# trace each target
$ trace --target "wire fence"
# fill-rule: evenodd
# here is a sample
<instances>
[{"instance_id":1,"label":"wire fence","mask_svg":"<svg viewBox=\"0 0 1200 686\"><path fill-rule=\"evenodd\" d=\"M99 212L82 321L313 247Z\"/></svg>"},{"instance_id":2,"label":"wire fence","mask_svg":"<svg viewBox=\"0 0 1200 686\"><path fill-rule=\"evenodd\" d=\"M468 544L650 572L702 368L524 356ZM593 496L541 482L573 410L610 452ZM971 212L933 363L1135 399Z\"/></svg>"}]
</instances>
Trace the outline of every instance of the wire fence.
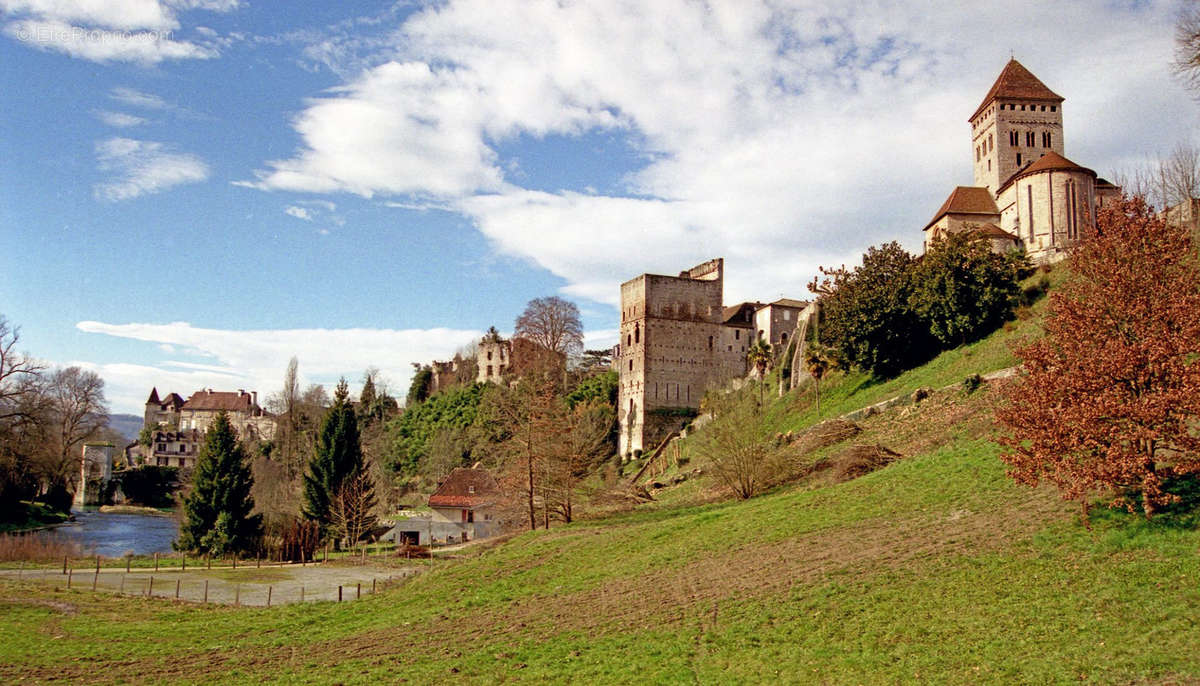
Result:
<instances>
[{"instance_id":1,"label":"wire fence","mask_svg":"<svg viewBox=\"0 0 1200 686\"><path fill-rule=\"evenodd\" d=\"M324 601L343 602L362 598L404 581L420 571L418 567L385 568L365 566L285 565L252 566L248 565L209 568L193 566L184 571L183 567L151 569L116 569L95 565L80 570L67 562L62 569L43 568L4 570L0 576L21 583L37 583L62 589L87 590L194 603L268 607L275 605Z\"/></svg>"}]
</instances>

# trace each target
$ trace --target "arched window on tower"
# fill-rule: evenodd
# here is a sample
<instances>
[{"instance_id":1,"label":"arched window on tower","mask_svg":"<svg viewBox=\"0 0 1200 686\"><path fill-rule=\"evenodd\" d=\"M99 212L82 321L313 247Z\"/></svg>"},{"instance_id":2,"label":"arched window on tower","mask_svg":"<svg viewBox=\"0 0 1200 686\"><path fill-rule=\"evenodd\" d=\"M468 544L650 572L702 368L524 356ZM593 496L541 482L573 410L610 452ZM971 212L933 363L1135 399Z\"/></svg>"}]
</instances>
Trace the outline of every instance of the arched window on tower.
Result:
<instances>
[{"instance_id":1,"label":"arched window on tower","mask_svg":"<svg viewBox=\"0 0 1200 686\"><path fill-rule=\"evenodd\" d=\"M635 323L634 338L634 343L640 343L640 326Z\"/></svg>"}]
</instances>

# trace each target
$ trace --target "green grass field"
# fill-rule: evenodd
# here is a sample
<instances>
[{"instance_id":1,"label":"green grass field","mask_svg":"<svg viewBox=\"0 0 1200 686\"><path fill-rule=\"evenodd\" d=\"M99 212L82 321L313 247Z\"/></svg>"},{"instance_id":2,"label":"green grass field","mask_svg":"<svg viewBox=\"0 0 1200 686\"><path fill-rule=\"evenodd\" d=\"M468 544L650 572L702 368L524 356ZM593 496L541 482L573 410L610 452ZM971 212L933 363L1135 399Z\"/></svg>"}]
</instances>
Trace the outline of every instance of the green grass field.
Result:
<instances>
[{"instance_id":1,"label":"green grass field","mask_svg":"<svg viewBox=\"0 0 1200 686\"><path fill-rule=\"evenodd\" d=\"M1090 530L1080 524L1078 507L1061 502L1053 491L1018 487L1004 475L990 417L991 390L986 386L972 394L953 387L922 403L868 418L855 441L884 443L906 456L892 465L841 485L797 484L745 502L663 504L515 537L360 601L261 609L198 607L0 581L0 682L9 683L498 683L1110 683L1200 683L1200 538L1194 516L1149 522L1120 512L1095 511ZM1006 366L1007 342L1027 328L1023 323L965 350L953 351L897 380L866 386L849 374L830 384L830 414L920 386L952 385L970 373ZM777 414L781 425L803 423L804 403Z\"/></svg>"}]
</instances>

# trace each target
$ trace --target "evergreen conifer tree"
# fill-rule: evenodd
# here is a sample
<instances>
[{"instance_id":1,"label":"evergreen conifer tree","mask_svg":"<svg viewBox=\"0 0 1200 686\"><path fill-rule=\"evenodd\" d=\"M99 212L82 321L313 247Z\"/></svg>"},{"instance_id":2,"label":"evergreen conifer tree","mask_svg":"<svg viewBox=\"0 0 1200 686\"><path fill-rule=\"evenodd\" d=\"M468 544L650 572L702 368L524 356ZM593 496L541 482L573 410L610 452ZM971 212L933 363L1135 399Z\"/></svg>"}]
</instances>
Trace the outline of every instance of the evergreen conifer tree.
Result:
<instances>
[{"instance_id":1,"label":"evergreen conifer tree","mask_svg":"<svg viewBox=\"0 0 1200 686\"><path fill-rule=\"evenodd\" d=\"M363 459L356 416L348 400L348 386L343 378L336 389L333 404L326 413L318 436L314 455L304 478L304 502L303 515L308 519L318 522L324 535L331 520L331 506L347 478L357 475L364 471Z\"/></svg>"},{"instance_id":2,"label":"evergreen conifer tree","mask_svg":"<svg viewBox=\"0 0 1200 686\"><path fill-rule=\"evenodd\" d=\"M179 550L221 555L252 550L262 533L261 515L252 515L254 501L251 492L253 481L249 465L226 413L219 412L206 434L192 477L192 490L183 501L184 519L180 529L180 537L173 545Z\"/></svg>"}]
</instances>

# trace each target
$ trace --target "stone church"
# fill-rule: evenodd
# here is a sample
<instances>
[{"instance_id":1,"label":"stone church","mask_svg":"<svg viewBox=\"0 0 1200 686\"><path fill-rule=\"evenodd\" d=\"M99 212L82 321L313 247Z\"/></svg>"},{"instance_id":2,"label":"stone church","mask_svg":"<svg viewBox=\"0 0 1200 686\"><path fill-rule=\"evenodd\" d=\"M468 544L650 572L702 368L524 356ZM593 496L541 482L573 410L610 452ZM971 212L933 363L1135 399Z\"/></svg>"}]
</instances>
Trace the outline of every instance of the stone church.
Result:
<instances>
[{"instance_id":1,"label":"stone church","mask_svg":"<svg viewBox=\"0 0 1200 686\"><path fill-rule=\"evenodd\" d=\"M955 188L924 230L924 246L926 251L938 236L972 230L987 238L998 252L1022 246L1034 263L1048 263L1063 258L1066 249L1078 240L1082 227L1093 223L1098 209L1120 195L1120 189L1064 156L1063 100L1016 60L1010 60L971 117L974 186Z\"/></svg>"}]
</instances>

